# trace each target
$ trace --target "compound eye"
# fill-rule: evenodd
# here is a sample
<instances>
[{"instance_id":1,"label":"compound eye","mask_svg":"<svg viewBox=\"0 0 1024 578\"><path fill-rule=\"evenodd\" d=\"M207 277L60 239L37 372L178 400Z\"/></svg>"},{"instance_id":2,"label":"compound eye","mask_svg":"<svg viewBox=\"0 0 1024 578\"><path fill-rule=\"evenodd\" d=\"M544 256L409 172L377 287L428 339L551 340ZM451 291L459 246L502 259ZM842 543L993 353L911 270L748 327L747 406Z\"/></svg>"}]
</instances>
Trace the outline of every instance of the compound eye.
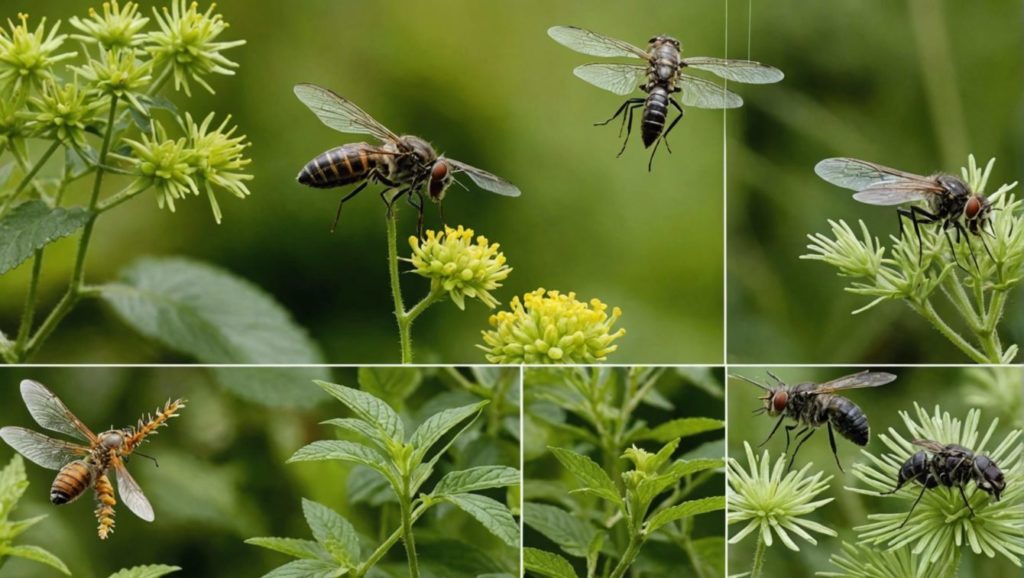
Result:
<instances>
[{"instance_id":1,"label":"compound eye","mask_svg":"<svg viewBox=\"0 0 1024 578\"><path fill-rule=\"evenodd\" d=\"M439 200L443 195L450 179L450 172L447 163L438 160L431 169L428 191L432 199Z\"/></svg>"},{"instance_id":2,"label":"compound eye","mask_svg":"<svg viewBox=\"0 0 1024 578\"><path fill-rule=\"evenodd\" d=\"M980 213L982 209L982 202L977 196L969 198L965 206L964 211L967 218L976 218Z\"/></svg>"},{"instance_id":3,"label":"compound eye","mask_svg":"<svg viewBox=\"0 0 1024 578\"><path fill-rule=\"evenodd\" d=\"M655 37L651 37L648 42L653 44L654 43L660 38L657 36L653 36Z\"/></svg>"},{"instance_id":4,"label":"compound eye","mask_svg":"<svg viewBox=\"0 0 1024 578\"><path fill-rule=\"evenodd\" d=\"M788 393L785 391L779 391L774 393L771 400L772 406L775 412L781 412L785 410L788 400Z\"/></svg>"}]
</instances>

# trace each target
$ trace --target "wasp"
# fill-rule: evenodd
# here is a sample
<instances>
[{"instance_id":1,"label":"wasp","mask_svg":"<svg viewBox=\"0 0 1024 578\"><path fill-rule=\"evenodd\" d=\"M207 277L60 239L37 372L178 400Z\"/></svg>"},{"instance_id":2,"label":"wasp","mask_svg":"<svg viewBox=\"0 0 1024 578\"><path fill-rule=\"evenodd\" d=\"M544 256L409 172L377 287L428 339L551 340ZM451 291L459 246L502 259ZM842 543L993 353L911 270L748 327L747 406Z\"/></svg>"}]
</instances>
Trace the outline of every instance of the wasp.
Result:
<instances>
[{"instance_id":1,"label":"wasp","mask_svg":"<svg viewBox=\"0 0 1024 578\"><path fill-rule=\"evenodd\" d=\"M61 505L73 502L93 488L95 496L99 538L106 540L113 531L116 500L113 487L107 475L110 470L115 471L118 491L129 510L148 523L155 519L153 508L137 483L125 467L125 462L147 438L170 419L179 416L178 411L186 406L184 400L169 401L153 415L140 418L135 426L108 430L97 435L72 413L60 399L39 382L24 379L19 386L25 404L34 420L43 428L66 435L84 443L61 441L35 431L19 427L0 427L0 438L26 458L42 467L59 471L50 489L50 503Z\"/></svg>"},{"instance_id":2,"label":"wasp","mask_svg":"<svg viewBox=\"0 0 1024 578\"><path fill-rule=\"evenodd\" d=\"M786 440L785 453L789 454L790 434L795 428L802 427L793 437L798 441L786 468L790 469L800 448L823 424L827 427L831 449L840 470L844 471L838 457L834 430L850 441L860 446L866 446L870 438L870 429L867 416L858 405L835 392L852 389L875 387L891 383L898 376L883 372L864 371L822 383L807 382L789 386L773 373L767 373L775 382L774 386L768 386L740 375L731 376L760 387L767 394L760 398L765 404L753 413L779 417L769 435L759 447L765 445L775 434L786 417L797 423L785 426Z\"/></svg>"},{"instance_id":3,"label":"wasp","mask_svg":"<svg viewBox=\"0 0 1024 578\"><path fill-rule=\"evenodd\" d=\"M978 454L958 444L945 444L925 439L913 440L914 445L924 448L913 455L902 465L898 474L896 487L891 491L880 495L890 495L899 491L906 483L913 482L920 484L922 488L901 527L906 524L926 491L941 486L958 489L964 504L972 516L976 515L965 493L965 487L972 479L979 489L991 495L994 501L998 501L1006 486L1004 474L993 460L987 456Z\"/></svg>"}]
</instances>

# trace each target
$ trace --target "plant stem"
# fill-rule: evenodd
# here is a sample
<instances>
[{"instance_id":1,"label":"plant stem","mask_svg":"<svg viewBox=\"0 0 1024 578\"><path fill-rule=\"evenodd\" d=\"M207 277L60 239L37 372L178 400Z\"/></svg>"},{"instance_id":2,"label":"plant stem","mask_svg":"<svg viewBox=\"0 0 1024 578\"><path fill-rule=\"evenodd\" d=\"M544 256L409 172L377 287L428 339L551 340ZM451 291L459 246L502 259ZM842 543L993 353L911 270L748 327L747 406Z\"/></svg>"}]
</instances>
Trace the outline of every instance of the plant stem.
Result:
<instances>
[{"instance_id":1,"label":"plant stem","mask_svg":"<svg viewBox=\"0 0 1024 578\"><path fill-rule=\"evenodd\" d=\"M611 573L610 578L621 578L639 555L643 542L637 534L631 536L626 550Z\"/></svg>"},{"instance_id":2,"label":"plant stem","mask_svg":"<svg viewBox=\"0 0 1024 578\"><path fill-rule=\"evenodd\" d=\"M750 578L758 578L763 570L764 561L766 549L766 545L763 538L763 534L759 532L752 567L750 574Z\"/></svg>"},{"instance_id":3,"label":"plant stem","mask_svg":"<svg viewBox=\"0 0 1024 578\"><path fill-rule=\"evenodd\" d=\"M391 533L388 537L359 567L354 570L353 578L360 578L374 566L401 538L403 534L403 528L399 527ZM425 512L427 507L424 503L412 511L412 522L415 523Z\"/></svg>"},{"instance_id":4,"label":"plant stem","mask_svg":"<svg viewBox=\"0 0 1024 578\"><path fill-rule=\"evenodd\" d=\"M0 215L4 214L9 207L25 188L27 187L60 145L60 141L54 141L39 159L29 172L23 178L14 191L5 199L4 203L0 209Z\"/></svg>"},{"instance_id":5,"label":"plant stem","mask_svg":"<svg viewBox=\"0 0 1024 578\"><path fill-rule=\"evenodd\" d=\"M405 487L404 495L400 497L400 504L402 523L402 539L405 545L410 574L410 578L419 578L418 558L416 553L415 538L412 530L413 518L412 520L411 498L409 495L409 476L405 475L403 480Z\"/></svg>"},{"instance_id":6,"label":"plant stem","mask_svg":"<svg viewBox=\"0 0 1024 578\"><path fill-rule=\"evenodd\" d=\"M113 195L109 196L97 204L96 212L101 214L144 192L151 187L148 185L143 185L138 181L134 181L126 187Z\"/></svg>"},{"instance_id":7,"label":"plant stem","mask_svg":"<svg viewBox=\"0 0 1024 578\"><path fill-rule=\"evenodd\" d=\"M390 207L387 217L387 225L389 274L396 319L398 325L401 351L401 363L408 364L413 363L413 354L411 338L411 327L416 318L429 307L440 299L444 292L441 287L436 287L432 284L429 294L408 311L405 310L401 292L398 264L397 247L397 218L395 209Z\"/></svg>"},{"instance_id":8,"label":"plant stem","mask_svg":"<svg viewBox=\"0 0 1024 578\"><path fill-rule=\"evenodd\" d=\"M37 292L45 248L40 248L35 251L33 259L33 266L28 291L26 296L24 308L18 332L14 346L14 355L20 356L30 335L34 319Z\"/></svg>"},{"instance_id":9,"label":"plant stem","mask_svg":"<svg viewBox=\"0 0 1024 578\"><path fill-rule=\"evenodd\" d=\"M990 359L953 330L939 315L928 299L921 302L908 301L908 304L920 315L926 319L943 335L954 345L974 361L978 363L986 364L991 363L999 363L999 359Z\"/></svg>"}]
</instances>

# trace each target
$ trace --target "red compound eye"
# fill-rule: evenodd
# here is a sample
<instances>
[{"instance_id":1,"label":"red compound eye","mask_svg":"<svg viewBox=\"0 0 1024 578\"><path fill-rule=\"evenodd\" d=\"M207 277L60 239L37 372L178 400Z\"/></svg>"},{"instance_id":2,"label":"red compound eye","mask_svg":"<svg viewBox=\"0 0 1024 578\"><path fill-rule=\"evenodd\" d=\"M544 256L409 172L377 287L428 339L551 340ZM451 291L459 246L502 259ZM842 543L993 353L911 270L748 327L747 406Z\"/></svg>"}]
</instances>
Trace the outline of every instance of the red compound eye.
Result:
<instances>
[{"instance_id":1,"label":"red compound eye","mask_svg":"<svg viewBox=\"0 0 1024 578\"><path fill-rule=\"evenodd\" d=\"M771 402L775 412L782 412L786 407L788 400L788 393L784 391L778 391L773 394Z\"/></svg>"},{"instance_id":2,"label":"red compound eye","mask_svg":"<svg viewBox=\"0 0 1024 578\"><path fill-rule=\"evenodd\" d=\"M446 186L449 174L449 169L447 163L443 162L436 162L431 170L429 186L429 193L433 198L437 198L443 193Z\"/></svg>"},{"instance_id":3,"label":"red compound eye","mask_svg":"<svg viewBox=\"0 0 1024 578\"><path fill-rule=\"evenodd\" d=\"M981 200L977 197L971 197L967 202L964 209L965 216L968 218L973 218L977 217L980 212L982 208L982 204Z\"/></svg>"}]
</instances>

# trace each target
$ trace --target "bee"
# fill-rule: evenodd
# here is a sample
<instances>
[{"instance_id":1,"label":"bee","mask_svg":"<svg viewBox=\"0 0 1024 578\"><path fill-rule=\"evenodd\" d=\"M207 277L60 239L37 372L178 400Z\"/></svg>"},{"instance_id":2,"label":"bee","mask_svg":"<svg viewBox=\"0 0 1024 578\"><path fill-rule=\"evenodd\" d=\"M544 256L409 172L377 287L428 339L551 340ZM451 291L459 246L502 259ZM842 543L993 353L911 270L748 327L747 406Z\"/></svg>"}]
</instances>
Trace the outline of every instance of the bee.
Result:
<instances>
[{"instance_id":1,"label":"bee","mask_svg":"<svg viewBox=\"0 0 1024 578\"><path fill-rule=\"evenodd\" d=\"M776 382L774 387L767 386L740 375L731 376L757 386L766 392L766 396L760 398L765 404L753 413L779 417L769 435L759 447L765 445L774 435L787 417L798 423L785 426L786 440L785 453L789 454L790 433L798 427L803 427L794 436L798 443L790 458L786 469L790 469L800 448L823 424L827 427L831 449L840 471L844 471L838 457L834 430L850 441L860 446L866 446L870 437L870 429L868 419L862 409L849 399L835 394L843 390L881 386L893 382L897 376L882 372L863 371L823 383L806 382L790 386L772 373L767 374Z\"/></svg>"},{"instance_id":2,"label":"bee","mask_svg":"<svg viewBox=\"0 0 1024 578\"><path fill-rule=\"evenodd\" d=\"M69 436L87 444L58 440L31 430L19 427L0 427L0 438L26 458L42 467L59 471L50 489L50 501L55 505L72 503L92 488L95 495L99 538L106 540L113 531L116 500L113 487L107 475L110 470L116 472L118 492L130 511L148 523L155 519L153 508L125 466L125 462L147 438L185 407L185 400L169 401L153 415L138 419L136 426L109 430L96 435L64 405L61 400L40 383L30 380L23 380L20 385L20 391L26 406L34 420L43 428Z\"/></svg>"},{"instance_id":3,"label":"bee","mask_svg":"<svg viewBox=\"0 0 1024 578\"><path fill-rule=\"evenodd\" d=\"M897 486L891 491L880 495L890 495L896 493L908 482L915 482L921 485L922 489L901 526L905 525L926 491L941 486L958 489L963 502L973 518L975 513L969 502L964 489L968 482L974 481L978 489L991 495L994 501L999 501L1006 484L1003 473L991 458L974 452L957 444L946 444L920 438L911 443L925 449L914 454L901 467L897 477Z\"/></svg>"}]
</instances>

